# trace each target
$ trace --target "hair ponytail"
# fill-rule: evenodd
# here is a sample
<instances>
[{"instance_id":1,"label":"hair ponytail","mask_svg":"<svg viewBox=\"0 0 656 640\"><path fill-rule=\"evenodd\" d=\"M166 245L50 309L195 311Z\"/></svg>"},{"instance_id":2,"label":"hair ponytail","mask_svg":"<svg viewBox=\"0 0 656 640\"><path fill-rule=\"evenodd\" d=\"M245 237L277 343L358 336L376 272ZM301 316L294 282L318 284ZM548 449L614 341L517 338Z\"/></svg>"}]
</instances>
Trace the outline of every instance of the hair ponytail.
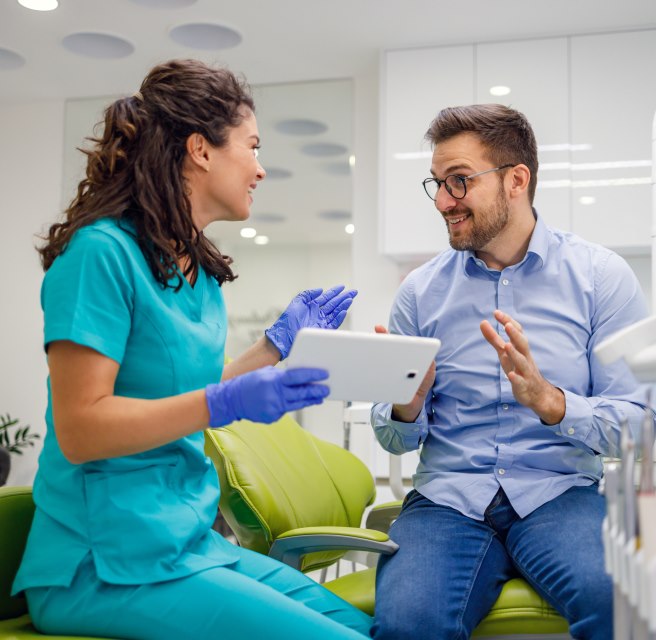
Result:
<instances>
[{"instance_id":1,"label":"hair ponytail","mask_svg":"<svg viewBox=\"0 0 656 640\"><path fill-rule=\"evenodd\" d=\"M226 69L214 69L196 60L175 60L154 68L144 80L139 91L132 96L117 100L105 109L103 135L87 138L94 146L90 149L80 149L87 157L86 177L78 184L76 195L65 212L65 220L51 225L39 251L44 270L49 269L56 257L62 253L77 230L100 219L109 217L129 220L135 228L136 238L156 280L164 287L172 286L177 289L183 284L177 266L182 257L189 265L185 275L195 275L200 265L221 284L236 278L230 267L233 259L222 254L194 225L191 215L191 205L186 193L183 172L187 138L193 133L200 133L212 144L219 147L226 143L229 129L238 125L244 117L243 107L253 110L254 106L247 86Z\"/></svg>"}]
</instances>

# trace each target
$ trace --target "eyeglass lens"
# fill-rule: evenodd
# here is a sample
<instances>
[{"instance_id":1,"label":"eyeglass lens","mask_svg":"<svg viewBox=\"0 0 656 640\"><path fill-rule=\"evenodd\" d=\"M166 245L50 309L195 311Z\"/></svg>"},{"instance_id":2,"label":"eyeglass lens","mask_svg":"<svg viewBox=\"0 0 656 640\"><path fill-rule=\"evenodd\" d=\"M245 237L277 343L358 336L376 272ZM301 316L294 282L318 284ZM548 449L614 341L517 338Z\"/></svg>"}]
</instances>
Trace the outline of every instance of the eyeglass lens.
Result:
<instances>
[{"instance_id":1,"label":"eyeglass lens","mask_svg":"<svg viewBox=\"0 0 656 640\"><path fill-rule=\"evenodd\" d=\"M462 178L456 175L448 175L445 179L439 183L434 179L429 179L424 182L424 187L429 197L434 200L437 195L439 184L444 184L449 194L456 199L463 198L466 193L466 183Z\"/></svg>"}]
</instances>

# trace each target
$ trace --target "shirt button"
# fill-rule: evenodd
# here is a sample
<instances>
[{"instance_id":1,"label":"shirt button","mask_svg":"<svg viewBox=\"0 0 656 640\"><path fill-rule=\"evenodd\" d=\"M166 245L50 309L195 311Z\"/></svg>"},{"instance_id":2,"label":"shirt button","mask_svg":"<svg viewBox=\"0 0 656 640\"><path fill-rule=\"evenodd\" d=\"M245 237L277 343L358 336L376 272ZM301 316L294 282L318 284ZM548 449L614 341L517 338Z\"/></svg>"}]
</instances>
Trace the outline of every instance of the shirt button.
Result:
<instances>
[{"instance_id":1,"label":"shirt button","mask_svg":"<svg viewBox=\"0 0 656 640\"><path fill-rule=\"evenodd\" d=\"M502 407L504 411L507 411L509 409L509 405L507 404L503 404Z\"/></svg>"},{"instance_id":2,"label":"shirt button","mask_svg":"<svg viewBox=\"0 0 656 640\"><path fill-rule=\"evenodd\" d=\"M507 285L509 284L509 280L507 279L503 279L502 282L503 285Z\"/></svg>"},{"instance_id":3,"label":"shirt button","mask_svg":"<svg viewBox=\"0 0 656 640\"><path fill-rule=\"evenodd\" d=\"M505 473L505 469L502 468L498 470L499 475L504 475Z\"/></svg>"},{"instance_id":4,"label":"shirt button","mask_svg":"<svg viewBox=\"0 0 656 640\"><path fill-rule=\"evenodd\" d=\"M567 432L569 435L573 435L575 433L575 429L571 427L570 427Z\"/></svg>"}]
</instances>

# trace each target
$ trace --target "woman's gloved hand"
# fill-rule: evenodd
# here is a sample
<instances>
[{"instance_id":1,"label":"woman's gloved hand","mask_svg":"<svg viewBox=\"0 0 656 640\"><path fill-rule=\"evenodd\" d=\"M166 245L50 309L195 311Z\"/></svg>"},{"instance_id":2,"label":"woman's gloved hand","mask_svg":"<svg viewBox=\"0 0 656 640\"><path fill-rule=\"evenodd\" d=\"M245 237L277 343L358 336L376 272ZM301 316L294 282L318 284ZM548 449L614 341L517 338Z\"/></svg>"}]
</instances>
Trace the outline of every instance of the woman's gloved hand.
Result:
<instances>
[{"instance_id":1,"label":"woman's gloved hand","mask_svg":"<svg viewBox=\"0 0 656 640\"><path fill-rule=\"evenodd\" d=\"M271 327L265 330L265 334L281 354L281 359L286 358L298 331L303 328L337 329L342 323L357 291L353 290L344 291L344 285L338 285L322 293L322 289L313 289L304 291L295 296L287 308Z\"/></svg>"},{"instance_id":2,"label":"woman's gloved hand","mask_svg":"<svg viewBox=\"0 0 656 640\"><path fill-rule=\"evenodd\" d=\"M329 373L322 369L308 368L276 369L270 365L247 373L217 384L211 384L206 387L206 400L210 415L209 426L220 427L240 419L246 419L256 422L270 423L276 421L286 413L316 404L320 404L329 392L329 387L316 382L327 379Z\"/></svg>"}]
</instances>

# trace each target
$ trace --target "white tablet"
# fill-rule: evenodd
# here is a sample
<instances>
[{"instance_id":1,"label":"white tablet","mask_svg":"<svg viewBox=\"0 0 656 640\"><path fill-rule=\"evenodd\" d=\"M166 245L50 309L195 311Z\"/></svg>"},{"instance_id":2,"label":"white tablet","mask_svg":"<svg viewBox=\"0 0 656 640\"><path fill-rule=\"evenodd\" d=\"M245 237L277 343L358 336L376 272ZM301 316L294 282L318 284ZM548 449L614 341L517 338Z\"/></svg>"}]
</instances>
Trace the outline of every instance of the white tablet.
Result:
<instances>
[{"instance_id":1,"label":"white tablet","mask_svg":"<svg viewBox=\"0 0 656 640\"><path fill-rule=\"evenodd\" d=\"M287 367L314 367L327 369L330 376L327 383L330 388L329 399L338 400L394 403L405 404L412 400L430 364L435 358L441 344L439 340L434 338L319 329L301 329L296 336L287 360Z\"/></svg>"}]
</instances>

